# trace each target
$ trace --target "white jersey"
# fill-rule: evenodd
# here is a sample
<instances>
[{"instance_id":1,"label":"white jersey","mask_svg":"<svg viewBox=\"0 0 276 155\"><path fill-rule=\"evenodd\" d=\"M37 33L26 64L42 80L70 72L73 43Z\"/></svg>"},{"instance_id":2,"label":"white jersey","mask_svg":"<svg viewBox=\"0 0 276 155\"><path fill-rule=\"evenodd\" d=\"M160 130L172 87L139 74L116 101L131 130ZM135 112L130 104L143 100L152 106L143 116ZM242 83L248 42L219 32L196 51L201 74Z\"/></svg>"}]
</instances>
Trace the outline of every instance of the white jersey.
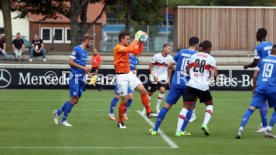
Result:
<instances>
[{"instance_id":1,"label":"white jersey","mask_svg":"<svg viewBox=\"0 0 276 155\"><path fill-rule=\"evenodd\" d=\"M209 79L211 74L211 70L215 68L216 68L216 62L215 58L210 55L209 54L200 52L193 55L190 59L190 64L189 62L190 69L189 73L190 75L190 79L187 85L187 86L198 89L204 91L208 90L209 88Z\"/></svg>"},{"instance_id":2,"label":"white jersey","mask_svg":"<svg viewBox=\"0 0 276 155\"><path fill-rule=\"evenodd\" d=\"M171 62L173 62L173 58L170 54L165 57L160 53L162 52L155 54L152 59L150 63L154 65L153 68L153 70L155 74L158 78L159 83L161 81L166 81L167 83L168 77L168 64ZM150 80L153 81L154 81L153 77L154 76L150 75Z\"/></svg>"}]
</instances>

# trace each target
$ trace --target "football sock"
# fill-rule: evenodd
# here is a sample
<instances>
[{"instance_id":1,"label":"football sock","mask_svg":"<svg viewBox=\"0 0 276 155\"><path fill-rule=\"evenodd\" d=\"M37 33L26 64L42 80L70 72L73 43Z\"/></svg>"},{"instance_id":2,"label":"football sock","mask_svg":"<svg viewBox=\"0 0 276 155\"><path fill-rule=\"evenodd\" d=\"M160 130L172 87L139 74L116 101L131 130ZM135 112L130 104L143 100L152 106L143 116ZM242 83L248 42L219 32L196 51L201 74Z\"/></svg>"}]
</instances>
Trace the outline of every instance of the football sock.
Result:
<instances>
[{"instance_id":1,"label":"football sock","mask_svg":"<svg viewBox=\"0 0 276 155\"><path fill-rule=\"evenodd\" d=\"M270 132L271 131L275 124L276 120L276 111L274 111L271 117L269 125L267 128L269 130L270 128Z\"/></svg>"},{"instance_id":2,"label":"football sock","mask_svg":"<svg viewBox=\"0 0 276 155\"><path fill-rule=\"evenodd\" d=\"M185 131L191 117L193 112L193 110L188 110L186 118L187 118L184 122L181 128L181 131Z\"/></svg>"},{"instance_id":3,"label":"football sock","mask_svg":"<svg viewBox=\"0 0 276 155\"><path fill-rule=\"evenodd\" d=\"M163 107L158 115L155 125L153 130L156 131L158 131L158 129L162 122L168 111L168 109L164 107Z\"/></svg>"},{"instance_id":4,"label":"football sock","mask_svg":"<svg viewBox=\"0 0 276 155\"><path fill-rule=\"evenodd\" d=\"M63 111L64 113L66 106L68 102L70 103L69 99L68 101L65 102L63 106L59 109L58 108L57 113L58 117Z\"/></svg>"},{"instance_id":5,"label":"football sock","mask_svg":"<svg viewBox=\"0 0 276 155\"><path fill-rule=\"evenodd\" d=\"M245 113L242 119L242 121L240 125L240 127L244 128L246 125L251 115L253 114L254 110L250 109L248 109Z\"/></svg>"},{"instance_id":6,"label":"football sock","mask_svg":"<svg viewBox=\"0 0 276 155\"><path fill-rule=\"evenodd\" d=\"M146 94L142 94L141 97L142 102L146 110L146 113L149 114L152 112L150 105L149 98L147 94L145 93Z\"/></svg>"},{"instance_id":7,"label":"football sock","mask_svg":"<svg viewBox=\"0 0 276 155\"><path fill-rule=\"evenodd\" d=\"M156 110L157 112L160 108L160 106L164 97L164 94L160 93L159 92L158 99L156 105Z\"/></svg>"},{"instance_id":8,"label":"football sock","mask_svg":"<svg viewBox=\"0 0 276 155\"><path fill-rule=\"evenodd\" d=\"M262 108L261 106L260 108L261 109L259 109L262 122L263 127L265 128L267 125L267 117L268 109L267 104L263 104Z\"/></svg>"},{"instance_id":9,"label":"football sock","mask_svg":"<svg viewBox=\"0 0 276 155\"><path fill-rule=\"evenodd\" d=\"M213 110L213 105L208 105L207 107L206 105L205 115L203 123L203 125L207 125L209 122L212 116Z\"/></svg>"},{"instance_id":10,"label":"football sock","mask_svg":"<svg viewBox=\"0 0 276 155\"><path fill-rule=\"evenodd\" d=\"M62 117L62 122L66 121L68 116L71 111L71 109L72 109L74 105L69 102L67 102L64 112L63 119Z\"/></svg>"},{"instance_id":11,"label":"football sock","mask_svg":"<svg viewBox=\"0 0 276 155\"><path fill-rule=\"evenodd\" d=\"M119 123L123 122L123 116L125 112L126 108L126 103L121 102L119 108Z\"/></svg>"},{"instance_id":12,"label":"football sock","mask_svg":"<svg viewBox=\"0 0 276 155\"><path fill-rule=\"evenodd\" d=\"M128 101L126 107L125 113L127 113L128 108L131 106L132 100L133 99L128 99Z\"/></svg>"},{"instance_id":13,"label":"football sock","mask_svg":"<svg viewBox=\"0 0 276 155\"><path fill-rule=\"evenodd\" d=\"M188 110L186 108L182 108L182 109L179 115L177 126L177 130L175 131L181 131L181 128L183 124L186 119L186 114L187 116Z\"/></svg>"},{"instance_id":14,"label":"football sock","mask_svg":"<svg viewBox=\"0 0 276 155\"><path fill-rule=\"evenodd\" d=\"M113 114L114 112L114 108L115 108L117 103L119 99L115 97L114 97L111 102L110 107L110 112L108 113Z\"/></svg>"}]
</instances>

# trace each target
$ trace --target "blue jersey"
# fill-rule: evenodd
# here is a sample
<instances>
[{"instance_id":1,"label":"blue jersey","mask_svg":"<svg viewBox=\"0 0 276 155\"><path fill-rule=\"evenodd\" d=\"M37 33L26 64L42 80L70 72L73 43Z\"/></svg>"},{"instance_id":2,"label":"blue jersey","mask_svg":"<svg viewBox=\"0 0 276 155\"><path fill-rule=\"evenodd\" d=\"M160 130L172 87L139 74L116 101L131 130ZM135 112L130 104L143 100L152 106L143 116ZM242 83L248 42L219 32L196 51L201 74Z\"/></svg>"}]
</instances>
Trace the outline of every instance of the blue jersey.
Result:
<instances>
[{"instance_id":1,"label":"blue jersey","mask_svg":"<svg viewBox=\"0 0 276 155\"><path fill-rule=\"evenodd\" d=\"M138 65L139 61L137 57L135 56L133 56L129 55L130 69L131 71L136 70L136 66Z\"/></svg>"},{"instance_id":2,"label":"blue jersey","mask_svg":"<svg viewBox=\"0 0 276 155\"><path fill-rule=\"evenodd\" d=\"M73 49L72 53L70 57L75 60L74 61L74 62L82 66L86 66L87 57L87 53L86 50L84 50L81 46L80 44L79 46L75 46ZM77 78L78 76L79 80L83 80L83 79L85 76L85 71L83 69L77 68L71 66L70 70L71 72L71 78Z\"/></svg>"},{"instance_id":3,"label":"blue jersey","mask_svg":"<svg viewBox=\"0 0 276 155\"><path fill-rule=\"evenodd\" d=\"M273 44L270 42L268 42L264 41L266 42L261 42L260 44L256 46L254 53L254 58L257 59L261 59L267 56L269 56L272 49Z\"/></svg>"},{"instance_id":4,"label":"blue jersey","mask_svg":"<svg viewBox=\"0 0 276 155\"><path fill-rule=\"evenodd\" d=\"M276 56L269 56L260 60L259 65L258 63L259 72L257 82L256 91L259 92L263 93L270 92L276 92Z\"/></svg>"},{"instance_id":5,"label":"blue jersey","mask_svg":"<svg viewBox=\"0 0 276 155\"><path fill-rule=\"evenodd\" d=\"M174 74L172 80L172 85L176 86L176 87L180 86L180 87L184 85L185 87L186 85L186 83L189 77L187 77L186 70L186 68L189 63L189 61L192 55L196 53L195 51L187 49L182 49L174 56L173 60L174 60L176 64L176 68L174 72Z\"/></svg>"}]
</instances>

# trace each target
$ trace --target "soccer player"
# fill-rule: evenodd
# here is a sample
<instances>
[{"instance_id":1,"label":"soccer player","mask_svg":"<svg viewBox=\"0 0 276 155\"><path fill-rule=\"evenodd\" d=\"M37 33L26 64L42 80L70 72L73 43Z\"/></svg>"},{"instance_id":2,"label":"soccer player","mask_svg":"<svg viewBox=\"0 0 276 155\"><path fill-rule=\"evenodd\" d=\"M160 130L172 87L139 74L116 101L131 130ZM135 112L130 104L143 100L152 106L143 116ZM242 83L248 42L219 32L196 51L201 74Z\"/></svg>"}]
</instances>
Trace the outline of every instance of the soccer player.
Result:
<instances>
[{"instance_id":1,"label":"soccer player","mask_svg":"<svg viewBox=\"0 0 276 155\"><path fill-rule=\"evenodd\" d=\"M244 69L256 67L261 59L267 56L269 56L272 48L273 43L266 41L267 31L265 28L260 28L259 30L258 28L256 35L256 40L261 43L257 45L254 52L254 58L253 62L249 64L244 66ZM263 107L259 107L260 114L262 122L261 126L260 124L260 129L257 131L255 132L263 132L265 128L267 125L267 117L268 109L266 104L263 104Z\"/></svg>"},{"instance_id":2,"label":"soccer player","mask_svg":"<svg viewBox=\"0 0 276 155\"><path fill-rule=\"evenodd\" d=\"M70 94L70 100L66 101L63 106L59 109L53 111L54 118L54 122L57 126L58 124L58 119L60 115L64 112L64 115L63 115L61 124L65 126L69 127L73 126L69 123L68 124L67 118L73 107L77 104L79 100L82 95L85 85L84 81L85 73L89 73L91 69L91 68L86 66L87 56L87 50L91 47L93 46L93 37L89 36L85 36L82 41L81 45L76 46L74 47L71 55L68 62L70 66L70 78L69 82Z\"/></svg>"},{"instance_id":3,"label":"soccer player","mask_svg":"<svg viewBox=\"0 0 276 155\"><path fill-rule=\"evenodd\" d=\"M275 124L276 120L276 102L275 104L276 98L276 45L274 45L270 56L268 56L260 60L258 65L254 73L253 80L254 95L253 96L251 100L250 105L248 109L243 116L241 124L236 136L236 139L240 139L242 135L244 128L248 121L251 115L252 115L256 108L259 108L264 106L262 105L266 105L266 101L267 101L270 108L274 108L274 112L271 117L270 123L269 124L264 131L264 133L265 137L274 138L276 138L272 133L272 129Z\"/></svg>"},{"instance_id":4,"label":"soccer player","mask_svg":"<svg viewBox=\"0 0 276 155\"><path fill-rule=\"evenodd\" d=\"M172 48L170 44L164 44L163 47L163 51L154 55L149 65L150 77L150 83L148 87L148 92L149 98L151 101L151 97L155 91L159 88L159 92L158 99L156 105L156 110L158 114L160 111L160 104L161 104L164 97L166 88L168 81L168 64L173 61L173 57L170 54Z\"/></svg>"},{"instance_id":5,"label":"soccer player","mask_svg":"<svg viewBox=\"0 0 276 155\"><path fill-rule=\"evenodd\" d=\"M210 134L209 130L207 126L211 118L213 111L213 103L211 94L209 88L209 81L210 75L213 75L215 79L216 79L218 75L216 65L216 60L210 54L210 53L212 49L212 44L210 41L206 40L201 43L202 48L202 52L199 52L193 55L190 59L189 64L187 67L187 72L190 76L190 80L188 82L185 94L184 95L184 106L181 111L179 115L178 123L177 125L176 136L181 136L181 129L185 120L189 119L187 114L190 109L191 111L193 107L197 98L199 98L201 103L205 103L206 107L205 113L205 117L203 123L201 127L204 132L205 136Z\"/></svg>"},{"instance_id":6,"label":"soccer player","mask_svg":"<svg viewBox=\"0 0 276 155\"><path fill-rule=\"evenodd\" d=\"M156 135L159 127L161 124L167 113L171 108L174 104L176 104L181 95L184 96L185 91L186 89L186 85L189 77L187 76L186 69L187 65L190 60L191 56L196 53L196 51L199 41L198 37L191 37L189 40L189 48L180 50L174 57L172 62L170 62L168 66L169 70L168 72L169 78L170 79L172 72L173 65L177 64L176 65L176 68L171 82L169 82L170 84L170 89L166 99L166 102L160 112L157 118L154 128L149 130L150 134L152 135ZM182 130L181 134L184 135L188 135L190 134ZM191 114L192 110L190 113Z\"/></svg>"},{"instance_id":7,"label":"soccer player","mask_svg":"<svg viewBox=\"0 0 276 155\"><path fill-rule=\"evenodd\" d=\"M115 84L115 95L111 102L110 107L110 111L108 115L108 116L111 120L116 121L116 117L114 115L114 108L115 108L120 96L119 97L118 86L119 85ZM130 53L129 56L130 67L130 71L134 73L133 74L137 76L137 70L136 66L137 66L139 62L138 57ZM126 113L128 109L131 105L133 97L133 92L129 87L128 90L128 101L126 106L126 110L124 116L124 120L128 120L128 118L126 114Z\"/></svg>"},{"instance_id":8,"label":"soccer player","mask_svg":"<svg viewBox=\"0 0 276 155\"><path fill-rule=\"evenodd\" d=\"M132 41L130 45L129 42L130 38L128 33L124 32L120 33L118 39L119 39L119 43L114 47L114 63L117 83L118 85L118 89L121 100L121 102L119 108L119 120L117 126L120 128L126 128L123 121L123 116L126 110L128 89L130 86L131 90L136 90L140 93L141 97L141 100L143 104L146 109L147 115L149 118L152 117L156 117L157 115L158 114L152 113L150 106L149 99L147 93L147 92L144 87L140 80L130 71L130 64L128 59L129 53L136 54L141 54L143 49L143 44L144 43L139 40L143 37L144 33L143 31L138 31L135 35L135 37L133 41Z\"/></svg>"}]
</instances>

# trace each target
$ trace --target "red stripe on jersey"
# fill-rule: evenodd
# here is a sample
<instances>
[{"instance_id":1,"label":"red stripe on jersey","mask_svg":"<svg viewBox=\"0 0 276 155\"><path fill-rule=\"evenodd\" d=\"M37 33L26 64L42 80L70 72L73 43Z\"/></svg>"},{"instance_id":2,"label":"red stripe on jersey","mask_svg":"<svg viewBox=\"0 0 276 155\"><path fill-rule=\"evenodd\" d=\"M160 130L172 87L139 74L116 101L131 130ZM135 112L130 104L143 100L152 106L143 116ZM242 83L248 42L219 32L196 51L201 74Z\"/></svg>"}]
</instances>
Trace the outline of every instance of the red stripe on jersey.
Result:
<instances>
[{"instance_id":1,"label":"red stripe on jersey","mask_svg":"<svg viewBox=\"0 0 276 155\"><path fill-rule=\"evenodd\" d=\"M167 67L168 65L169 64L160 63L156 62L151 64L153 64L153 65L161 67L159 66L162 66Z\"/></svg>"},{"instance_id":2,"label":"red stripe on jersey","mask_svg":"<svg viewBox=\"0 0 276 155\"><path fill-rule=\"evenodd\" d=\"M209 71L211 70L212 66L210 65L205 65L205 69Z\"/></svg>"},{"instance_id":3,"label":"red stripe on jersey","mask_svg":"<svg viewBox=\"0 0 276 155\"><path fill-rule=\"evenodd\" d=\"M190 69L191 68L196 66L195 62L193 62L189 64Z\"/></svg>"}]
</instances>

